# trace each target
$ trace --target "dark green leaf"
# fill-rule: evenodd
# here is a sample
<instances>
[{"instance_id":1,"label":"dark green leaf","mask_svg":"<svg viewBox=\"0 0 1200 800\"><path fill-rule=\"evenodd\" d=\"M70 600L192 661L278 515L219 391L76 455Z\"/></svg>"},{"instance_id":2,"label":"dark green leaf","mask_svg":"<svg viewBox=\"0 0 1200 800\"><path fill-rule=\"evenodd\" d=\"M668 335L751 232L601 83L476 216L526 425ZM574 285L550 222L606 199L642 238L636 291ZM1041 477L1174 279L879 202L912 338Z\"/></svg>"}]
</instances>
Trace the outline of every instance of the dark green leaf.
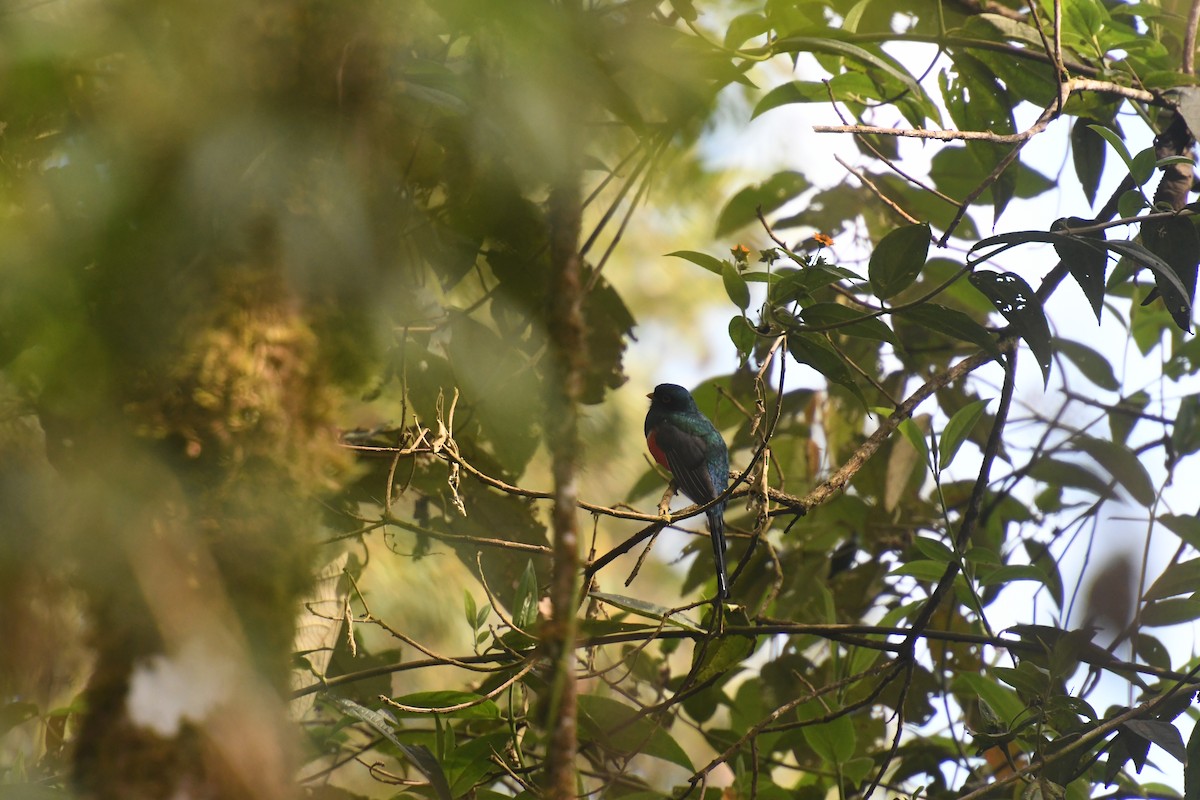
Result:
<instances>
[{"instance_id":1,"label":"dark green leaf","mask_svg":"<svg viewBox=\"0 0 1200 800\"><path fill-rule=\"evenodd\" d=\"M1096 124L1096 120L1080 117L1073 124L1071 132L1071 145L1074 168L1088 202L1094 205L1097 191L1104 166L1106 153L1105 140L1088 126Z\"/></svg>"},{"instance_id":2,"label":"dark green leaf","mask_svg":"<svg viewBox=\"0 0 1200 800\"><path fill-rule=\"evenodd\" d=\"M866 400L856 382L851 371L840 354L819 334L794 332L787 335L789 351L795 360L812 367L830 381L846 388L866 407Z\"/></svg>"},{"instance_id":3,"label":"dark green leaf","mask_svg":"<svg viewBox=\"0 0 1200 800\"><path fill-rule=\"evenodd\" d=\"M1111 365L1101 353L1086 345L1072 340L1055 337L1054 342L1055 349L1066 358L1090 381L1100 388L1111 391L1119 390L1120 384L1115 375Z\"/></svg>"},{"instance_id":4,"label":"dark green leaf","mask_svg":"<svg viewBox=\"0 0 1200 800\"><path fill-rule=\"evenodd\" d=\"M930 464L929 451L929 445L926 439L925 434L911 418L906 418L899 423L898 429L914 449L921 457L922 463L926 465Z\"/></svg>"},{"instance_id":5,"label":"dark green leaf","mask_svg":"<svg viewBox=\"0 0 1200 800\"><path fill-rule=\"evenodd\" d=\"M1099 322L1103 305L1108 255L1106 249L1101 245L1093 244L1090 240L1104 241L1106 237L1103 230L1079 235L1066 234L1066 240L1055 244L1055 250L1084 293ZM1088 225L1090 221L1075 217L1057 220L1050 229L1055 232L1062 232L1068 228L1076 228Z\"/></svg>"},{"instance_id":6,"label":"dark green leaf","mask_svg":"<svg viewBox=\"0 0 1200 800\"><path fill-rule=\"evenodd\" d=\"M746 281L732 263L725 261L722 265L722 279L727 294L732 302L744 311L749 306L750 300L749 288Z\"/></svg>"},{"instance_id":7,"label":"dark green leaf","mask_svg":"<svg viewBox=\"0 0 1200 800\"><path fill-rule=\"evenodd\" d=\"M910 286L915 280L926 261L930 242L930 229L926 223L897 228L886 235L879 243L871 255L868 274L874 294L881 299L889 299Z\"/></svg>"},{"instance_id":8,"label":"dark green leaf","mask_svg":"<svg viewBox=\"0 0 1200 800\"><path fill-rule=\"evenodd\" d=\"M998 273L987 270L975 270L970 278L971 283L984 294L1011 324L1016 332L1029 346L1043 374L1044 383L1048 383L1051 366L1052 349L1050 331L1043 307L1028 283L1022 277L1010 272Z\"/></svg>"},{"instance_id":9,"label":"dark green leaf","mask_svg":"<svg viewBox=\"0 0 1200 800\"><path fill-rule=\"evenodd\" d=\"M1110 491L1108 482L1098 476L1087 468L1075 463L1052 458L1041 458L1028 472L1029 476L1050 485L1071 487L1088 491L1102 497L1108 496Z\"/></svg>"},{"instance_id":10,"label":"dark green leaf","mask_svg":"<svg viewBox=\"0 0 1200 800\"><path fill-rule=\"evenodd\" d=\"M815 327L836 326L829 332L867 338L897 344L894 332L878 318L866 316L863 312L838 303L826 302L809 305L801 310L800 315L805 324Z\"/></svg>"},{"instance_id":11,"label":"dark green leaf","mask_svg":"<svg viewBox=\"0 0 1200 800\"><path fill-rule=\"evenodd\" d=\"M1186 763L1186 749L1179 730L1172 723L1161 720L1148 719L1142 720L1135 719L1127 722L1122 726L1157 745L1181 763Z\"/></svg>"},{"instance_id":12,"label":"dark green leaf","mask_svg":"<svg viewBox=\"0 0 1200 800\"><path fill-rule=\"evenodd\" d=\"M1184 772L1184 800L1200 800L1200 725L1196 725L1189 737L1187 745Z\"/></svg>"},{"instance_id":13,"label":"dark green leaf","mask_svg":"<svg viewBox=\"0 0 1200 800\"><path fill-rule=\"evenodd\" d=\"M1200 558L1169 564L1146 592L1144 597L1146 601L1158 600L1182 594L1189 594L1200 591Z\"/></svg>"},{"instance_id":14,"label":"dark green leaf","mask_svg":"<svg viewBox=\"0 0 1200 800\"><path fill-rule=\"evenodd\" d=\"M1126 218L1131 218L1135 216L1148 205L1145 195L1140 191L1136 189L1132 189L1123 193L1118 200L1118 212L1121 217Z\"/></svg>"},{"instance_id":15,"label":"dark green leaf","mask_svg":"<svg viewBox=\"0 0 1200 800\"><path fill-rule=\"evenodd\" d=\"M1200 450L1200 395L1192 394L1181 399L1179 409L1176 414L1175 424L1171 433L1171 441L1176 457L1190 455Z\"/></svg>"},{"instance_id":16,"label":"dark green leaf","mask_svg":"<svg viewBox=\"0 0 1200 800\"><path fill-rule=\"evenodd\" d=\"M1078 436L1073 441L1074 449L1084 452L1096 461L1139 503L1147 507L1153 504L1156 493L1148 472L1136 454L1127 447L1110 441L1087 436Z\"/></svg>"},{"instance_id":17,"label":"dark green leaf","mask_svg":"<svg viewBox=\"0 0 1200 800\"><path fill-rule=\"evenodd\" d=\"M1200 550L1200 518L1194 515L1183 515L1167 514L1158 516L1157 521L1167 528L1184 542L1196 549Z\"/></svg>"},{"instance_id":18,"label":"dark green leaf","mask_svg":"<svg viewBox=\"0 0 1200 800\"><path fill-rule=\"evenodd\" d=\"M999 354L994 335L968 315L958 310L931 303L923 304L897 312L898 315L919 325L956 340L972 343L994 356Z\"/></svg>"},{"instance_id":19,"label":"dark green leaf","mask_svg":"<svg viewBox=\"0 0 1200 800\"><path fill-rule=\"evenodd\" d=\"M580 743L593 742L623 755L643 754L658 758L681 767L689 772L695 769L686 752L669 734L658 721L644 716L636 719L637 710L614 699L592 694L583 694L578 697Z\"/></svg>"},{"instance_id":20,"label":"dark green leaf","mask_svg":"<svg viewBox=\"0 0 1200 800\"><path fill-rule=\"evenodd\" d=\"M830 94L829 90L824 83L812 81L793 81L776 87L767 93L756 105L751 115L751 120L768 111L783 105L798 103L821 102L828 102Z\"/></svg>"},{"instance_id":21,"label":"dark green leaf","mask_svg":"<svg viewBox=\"0 0 1200 800\"><path fill-rule=\"evenodd\" d=\"M731 198L720 213L715 233L716 237L723 237L755 221L760 210L764 215L779 208L810 187L809 181L800 173L793 171L780 171L761 184L744 188Z\"/></svg>"},{"instance_id":22,"label":"dark green leaf","mask_svg":"<svg viewBox=\"0 0 1200 800\"><path fill-rule=\"evenodd\" d=\"M1158 601L1148 604L1143 610L1139 618L1141 623L1148 627L1163 627L1190 622L1200 618L1200 600L1173 598Z\"/></svg>"}]
</instances>

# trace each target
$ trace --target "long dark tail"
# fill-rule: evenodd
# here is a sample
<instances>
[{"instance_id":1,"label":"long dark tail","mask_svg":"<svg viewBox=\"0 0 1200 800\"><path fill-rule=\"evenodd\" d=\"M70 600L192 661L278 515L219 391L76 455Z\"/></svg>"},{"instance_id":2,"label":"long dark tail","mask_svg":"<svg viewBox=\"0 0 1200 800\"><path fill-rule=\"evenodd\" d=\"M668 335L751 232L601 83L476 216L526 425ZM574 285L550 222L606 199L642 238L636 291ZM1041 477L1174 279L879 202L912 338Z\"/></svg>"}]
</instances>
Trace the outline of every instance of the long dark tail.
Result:
<instances>
[{"instance_id":1,"label":"long dark tail","mask_svg":"<svg viewBox=\"0 0 1200 800\"><path fill-rule=\"evenodd\" d=\"M724 530L724 506L719 506L708 510L707 514L717 573L717 590L718 598L722 600L727 599L729 595L725 555L726 545Z\"/></svg>"}]
</instances>

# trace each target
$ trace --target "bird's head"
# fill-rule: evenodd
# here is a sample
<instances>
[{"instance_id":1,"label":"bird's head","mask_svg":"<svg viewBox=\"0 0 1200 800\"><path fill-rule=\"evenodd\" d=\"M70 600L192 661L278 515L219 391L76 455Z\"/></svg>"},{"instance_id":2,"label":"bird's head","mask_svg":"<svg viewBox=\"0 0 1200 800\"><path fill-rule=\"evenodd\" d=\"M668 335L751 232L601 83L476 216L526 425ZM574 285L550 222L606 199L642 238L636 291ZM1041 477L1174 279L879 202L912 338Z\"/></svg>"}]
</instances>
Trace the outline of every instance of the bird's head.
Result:
<instances>
[{"instance_id":1,"label":"bird's head","mask_svg":"<svg viewBox=\"0 0 1200 800\"><path fill-rule=\"evenodd\" d=\"M673 384L660 384L647 396L651 401L651 406L665 411L698 413L698 408L692 396L684 387Z\"/></svg>"}]
</instances>

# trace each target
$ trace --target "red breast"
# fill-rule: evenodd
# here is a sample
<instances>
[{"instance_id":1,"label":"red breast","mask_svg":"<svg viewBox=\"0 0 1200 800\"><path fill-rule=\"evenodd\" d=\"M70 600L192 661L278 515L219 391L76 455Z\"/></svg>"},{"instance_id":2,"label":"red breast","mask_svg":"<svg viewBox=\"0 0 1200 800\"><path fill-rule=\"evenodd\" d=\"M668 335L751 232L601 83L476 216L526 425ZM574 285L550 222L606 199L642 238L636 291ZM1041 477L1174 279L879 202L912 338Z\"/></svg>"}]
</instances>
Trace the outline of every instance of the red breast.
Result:
<instances>
[{"instance_id":1,"label":"red breast","mask_svg":"<svg viewBox=\"0 0 1200 800\"><path fill-rule=\"evenodd\" d=\"M647 437L647 445L650 452L656 461L665 468L670 469L665 452L657 445L656 438L656 430L651 430Z\"/></svg>"}]
</instances>

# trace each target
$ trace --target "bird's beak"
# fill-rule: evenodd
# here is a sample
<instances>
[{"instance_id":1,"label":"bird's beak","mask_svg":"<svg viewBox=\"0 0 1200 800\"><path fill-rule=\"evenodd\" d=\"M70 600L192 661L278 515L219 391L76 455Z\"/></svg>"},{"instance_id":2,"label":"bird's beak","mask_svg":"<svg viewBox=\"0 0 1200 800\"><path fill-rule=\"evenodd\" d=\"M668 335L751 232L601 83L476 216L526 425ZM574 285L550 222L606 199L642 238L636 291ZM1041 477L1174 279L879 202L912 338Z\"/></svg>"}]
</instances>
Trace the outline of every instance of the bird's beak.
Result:
<instances>
[{"instance_id":1,"label":"bird's beak","mask_svg":"<svg viewBox=\"0 0 1200 800\"><path fill-rule=\"evenodd\" d=\"M653 399L655 393L651 392L644 395L649 399Z\"/></svg>"}]
</instances>

